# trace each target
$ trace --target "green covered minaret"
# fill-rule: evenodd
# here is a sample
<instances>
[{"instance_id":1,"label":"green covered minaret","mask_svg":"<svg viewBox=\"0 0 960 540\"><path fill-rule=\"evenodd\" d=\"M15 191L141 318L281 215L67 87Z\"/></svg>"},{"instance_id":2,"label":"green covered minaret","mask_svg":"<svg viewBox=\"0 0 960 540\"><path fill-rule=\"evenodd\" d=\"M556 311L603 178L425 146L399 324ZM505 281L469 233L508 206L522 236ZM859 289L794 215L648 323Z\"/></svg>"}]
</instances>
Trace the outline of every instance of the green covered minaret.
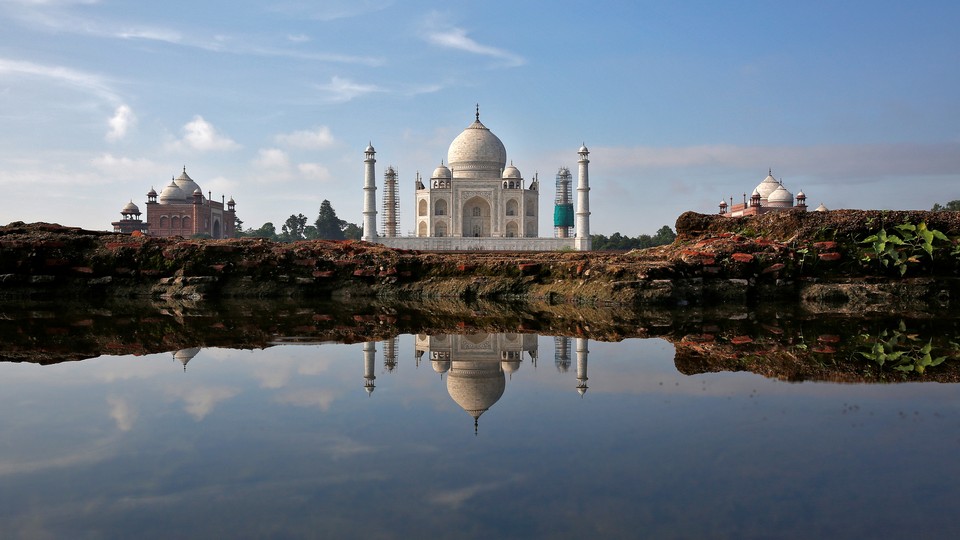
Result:
<instances>
[{"instance_id":1,"label":"green covered minaret","mask_svg":"<svg viewBox=\"0 0 960 540\"><path fill-rule=\"evenodd\" d=\"M570 170L566 167L561 167L558 172L556 178L556 192L554 218L555 238L566 238L570 237L570 230L574 225L574 210L572 200L572 176Z\"/></svg>"}]
</instances>

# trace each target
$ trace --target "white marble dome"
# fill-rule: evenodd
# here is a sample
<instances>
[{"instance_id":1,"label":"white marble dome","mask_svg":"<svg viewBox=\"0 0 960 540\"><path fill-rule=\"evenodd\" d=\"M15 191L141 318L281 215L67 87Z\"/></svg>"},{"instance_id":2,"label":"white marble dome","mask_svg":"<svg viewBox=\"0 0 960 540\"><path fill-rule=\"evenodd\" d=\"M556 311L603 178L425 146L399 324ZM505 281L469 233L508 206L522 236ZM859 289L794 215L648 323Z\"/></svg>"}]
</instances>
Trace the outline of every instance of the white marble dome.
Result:
<instances>
[{"instance_id":1,"label":"white marble dome","mask_svg":"<svg viewBox=\"0 0 960 540\"><path fill-rule=\"evenodd\" d=\"M434 171L431 178L436 179L450 179L452 176L450 169L441 163Z\"/></svg>"},{"instance_id":2,"label":"white marble dome","mask_svg":"<svg viewBox=\"0 0 960 540\"><path fill-rule=\"evenodd\" d=\"M762 199L767 200L772 193L781 185L772 175L772 169L768 174L768 175L755 189L760 195Z\"/></svg>"},{"instance_id":3,"label":"white marble dome","mask_svg":"<svg viewBox=\"0 0 960 540\"><path fill-rule=\"evenodd\" d=\"M793 205L793 194L786 189L783 185L779 185L768 197L768 205L774 207L789 207Z\"/></svg>"},{"instance_id":4,"label":"white marble dome","mask_svg":"<svg viewBox=\"0 0 960 540\"><path fill-rule=\"evenodd\" d=\"M514 179L518 180L523 178L519 170L511 163L509 166L504 169L502 177L504 179Z\"/></svg>"},{"instance_id":5,"label":"white marble dome","mask_svg":"<svg viewBox=\"0 0 960 540\"><path fill-rule=\"evenodd\" d=\"M180 187L172 180L170 184L165 187L161 192L159 196L159 200L161 204L168 203L183 203L186 199L186 195Z\"/></svg>"},{"instance_id":6,"label":"white marble dome","mask_svg":"<svg viewBox=\"0 0 960 540\"><path fill-rule=\"evenodd\" d=\"M184 167L183 171L179 177L174 181L179 188L186 194L192 194L199 190L202 192L199 185L191 178L187 174Z\"/></svg>"},{"instance_id":7,"label":"white marble dome","mask_svg":"<svg viewBox=\"0 0 960 540\"><path fill-rule=\"evenodd\" d=\"M474 123L467 127L449 146L447 162L452 170L458 173L465 172L493 172L498 175L506 166L506 151L502 141L479 121L479 112Z\"/></svg>"}]
</instances>

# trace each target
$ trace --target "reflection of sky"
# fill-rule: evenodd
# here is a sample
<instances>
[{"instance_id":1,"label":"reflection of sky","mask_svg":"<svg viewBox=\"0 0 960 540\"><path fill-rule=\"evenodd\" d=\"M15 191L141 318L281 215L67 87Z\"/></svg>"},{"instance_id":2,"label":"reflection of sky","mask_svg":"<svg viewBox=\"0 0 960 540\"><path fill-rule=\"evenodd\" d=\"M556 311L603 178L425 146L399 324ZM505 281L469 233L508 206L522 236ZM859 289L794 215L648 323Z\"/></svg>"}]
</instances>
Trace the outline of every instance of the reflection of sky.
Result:
<instances>
[{"instance_id":1,"label":"reflection of sky","mask_svg":"<svg viewBox=\"0 0 960 540\"><path fill-rule=\"evenodd\" d=\"M415 368L412 336L400 338L398 366L391 374L383 366L383 343L377 343L376 389L369 398L363 388L363 345L282 346L255 351L202 350L184 370L169 353L139 357L107 357L48 366L0 363L0 527L14 536L349 536L575 537L658 536L869 536L946 535L960 530L953 520L958 465L950 457L960 444L960 387L941 384L865 385L789 384L746 373L683 375L674 370L671 345L658 339L589 344L589 389L582 399L577 392L575 344L569 371L560 374L553 364L553 338L540 338L536 369L527 357L507 381L504 396L481 417L477 436L470 416L456 405L426 358Z\"/></svg>"}]
</instances>

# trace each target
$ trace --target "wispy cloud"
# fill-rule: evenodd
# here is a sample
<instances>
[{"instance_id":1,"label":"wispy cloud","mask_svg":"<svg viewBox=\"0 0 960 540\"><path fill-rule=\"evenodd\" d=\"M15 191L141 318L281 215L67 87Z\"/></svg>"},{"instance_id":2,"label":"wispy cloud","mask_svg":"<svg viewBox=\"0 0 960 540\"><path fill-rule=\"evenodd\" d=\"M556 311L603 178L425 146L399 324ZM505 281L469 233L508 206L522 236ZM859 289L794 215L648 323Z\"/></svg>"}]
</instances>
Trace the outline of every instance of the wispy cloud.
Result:
<instances>
[{"instance_id":1,"label":"wispy cloud","mask_svg":"<svg viewBox=\"0 0 960 540\"><path fill-rule=\"evenodd\" d=\"M395 3L393 0L326 0L322 2L305 2L295 1L273 2L270 9L276 12L283 13L290 16L303 17L324 22L356 17L385 9Z\"/></svg>"},{"instance_id":2,"label":"wispy cloud","mask_svg":"<svg viewBox=\"0 0 960 540\"><path fill-rule=\"evenodd\" d=\"M260 149L257 158L252 162L255 166L262 169L285 170L289 168L290 164L289 157L283 150L275 148L270 148L266 149Z\"/></svg>"},{"instance_id":3,"label":"wispy cloud","mask_svg":"<svg viewBox=\"0 0 960 540\"><path fill-rule=\"evenodd\" d=\"M102 76L62 66L53 66L24 61L0 58L0 74L7 74L13 76L37 77L51 80L63 85L75 88L92 94L112 104L118 104L122 101L106 79Z\"/></svg>"},{"instance_id":4,"label":"wispy cloud","mask_svg":"<svg viewBox=\"0 0 960 540\"><path fill-rule=\"evenodd\" d=\"M298 168L299 172L305 177L310 180L317 181L327 181L331 179L332 175L329 169L324 165L317 163L299 163Z\"/></svg>"},{"instance_id":5,"label":"wispy cloud","mask_svg":"<svg viewBox=\"0 0 960 540\"><path fill-rule=\"evenodd\" d=\"M200 115L196 115L193 119L182 127L183 137L170 145L170 149L176 151L191 149L202 151L226 151L238 149L240 145L228 137L218 133L215 127Z\"/></svg>"},{"instance_id":6,"label":"wispy cloud","mask_svg":"<svg viewBox=\"0 0 960 540\"><path fill-rule=\"evenodd\" d=\"M279 144L308 149L320 149L329 147L333 145L335 141L330 129L326 126L320 126L312 130L300 130L289 133L276 135L275 140Z\"/></svg>"},{"instance_id":7,"label":"wispy cloud","mask_svg":"<svg viewBox=\"0 0 960 540\"><path fill-rule=\"evenodd\" d=\"M375 85L358 83L346 78L333 76L330 83L316 85L316 88L324 92L326 101L333 103L342 103L350 101L356 98L370 93L383 92L383 89Z\"/></svg>"},{"instance_id":8,"label":"wispy cloud","mask_svg":"<svg viewBox=\"0 0 960 540\"><path fill-rule=\"evenodd\" d=\"M438 14L434 13L427 17L425 39L430 43L440 47L452 49L492 58L502 61L506 67L516 67L525 64L526 60L521 56L507 50L479 43L468 35L467 30L459 27L447 25Z\"/></svg>"},{"instance_id":9,"label":"wispy cloud","mask_svg":"<svg viewBox=\"0 0 960 540\"><path fill-rule=\"evenodd\" d=\"M136 121L136 117L131 109L128 105L124 104L117 107L113 116L108 120L109 130L105 136L108 141L116 141L124 138L131 127L135 125Z\"/></svg>"}]
</instances>

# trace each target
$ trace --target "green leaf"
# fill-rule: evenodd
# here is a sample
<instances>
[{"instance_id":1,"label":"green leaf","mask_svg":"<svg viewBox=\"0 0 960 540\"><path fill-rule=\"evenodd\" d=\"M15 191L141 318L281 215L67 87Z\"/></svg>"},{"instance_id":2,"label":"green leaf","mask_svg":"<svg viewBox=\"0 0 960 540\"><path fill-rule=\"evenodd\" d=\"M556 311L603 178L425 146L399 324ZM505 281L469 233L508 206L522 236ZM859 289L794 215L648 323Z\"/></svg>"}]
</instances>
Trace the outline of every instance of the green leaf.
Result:
<instances>
[{"instance_id":1,"label":"green leaf","mask_svg":"<svg viewBox=\"0 0 960 540\"><path fill-rule=\"evenodd\" d=\"M936 238L943 241L949 241L949 238L942 232L938 230L931 230L931 231L935 238Z\"/></svg>"},{"instance_id":2,"label":"green leaf","mask_svg":"<svg viewBox=\"0 0 960 540\"><path fill-rule=\"evenodd\" d=\"M895 228L902 231L913 231L917 230L917 227L909 223L906 223L898 225ZM922 222L920 226L923 226Z\"/></svg>"}]
</instances>

